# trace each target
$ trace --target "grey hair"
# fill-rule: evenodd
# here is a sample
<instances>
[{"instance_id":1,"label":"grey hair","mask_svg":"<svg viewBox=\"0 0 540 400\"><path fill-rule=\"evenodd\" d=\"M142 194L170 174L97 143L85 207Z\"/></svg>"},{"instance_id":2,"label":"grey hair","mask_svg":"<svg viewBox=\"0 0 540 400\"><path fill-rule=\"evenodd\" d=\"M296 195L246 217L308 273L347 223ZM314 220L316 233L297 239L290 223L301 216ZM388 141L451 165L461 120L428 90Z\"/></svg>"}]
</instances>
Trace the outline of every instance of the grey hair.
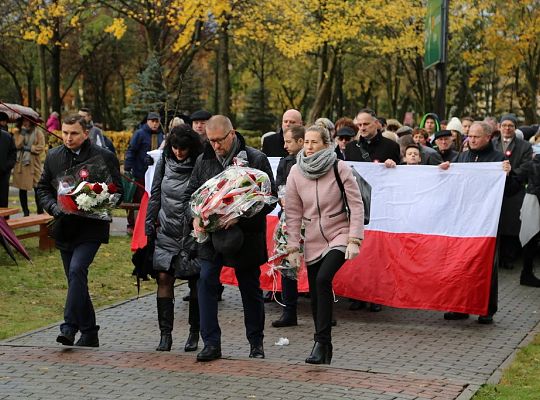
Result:
<instances>
[{"instance_id":1,"label":"grey hair","mask_svg":"<svg viewBox=\"0 0 540 400\"><path fill-rule=\"evenodd\" d=\"M208 120L206 125L206 129L210 131L213 131L217 129L221 129L224 132L228 132L234 129L232 123L229 118L223 115L214 115Z\"/></svg>"},{"instance_id":2,"label":"grey hair","mask_svg":"<svg viewBox=\"0 0 540 400\"><path fill-rule=\"evenodd\" d=\"M490 124L484 121L476 121L471 124L471 129L472 127L472 126L477 125L481 126L483 133L487 135L491 135L493 132L493 130Z\"/></svg>"},{"instance_id":3,"label":"grey hair","mask_svg":"<svg viewBox=\"0 0 540 400\"><path fill-rule=\"evenodd\" d=\"M306 133L312 131L319 133L324 144L328 145L332 143L332 139L331 139L329 131L324 125L320 124L315 124L306 129Z\"/></svg>"}]
</instances>

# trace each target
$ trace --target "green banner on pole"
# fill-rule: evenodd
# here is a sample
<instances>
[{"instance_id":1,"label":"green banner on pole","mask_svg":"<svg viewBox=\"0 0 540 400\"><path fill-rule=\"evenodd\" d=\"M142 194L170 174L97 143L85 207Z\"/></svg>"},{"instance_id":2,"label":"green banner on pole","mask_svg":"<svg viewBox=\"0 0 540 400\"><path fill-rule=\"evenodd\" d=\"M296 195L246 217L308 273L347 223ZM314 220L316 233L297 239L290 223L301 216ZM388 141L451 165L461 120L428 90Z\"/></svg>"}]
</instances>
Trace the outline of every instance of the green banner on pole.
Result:
<instances>
[{"instance_id":1,"label":"green banner on pole","mask_svg":"<svg viewBox=\"0 0 540 400\"><path fill-rule=\"evenodd\" d=\"M444 61L443 58L443 0L428 0L427 7L427 12L425 24L425 44L424 67L426 69Z\"/></svg>"}]
</instances>

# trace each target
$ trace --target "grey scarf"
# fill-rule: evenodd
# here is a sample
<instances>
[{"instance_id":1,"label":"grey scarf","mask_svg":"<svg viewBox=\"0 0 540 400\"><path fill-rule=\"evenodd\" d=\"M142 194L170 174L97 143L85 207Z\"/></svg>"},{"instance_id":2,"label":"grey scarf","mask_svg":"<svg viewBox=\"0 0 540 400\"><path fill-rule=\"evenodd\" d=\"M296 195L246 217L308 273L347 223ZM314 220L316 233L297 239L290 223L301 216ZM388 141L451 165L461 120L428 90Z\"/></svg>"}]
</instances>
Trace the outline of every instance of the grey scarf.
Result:
<instances>
[{"instance_id":1,"label":"grey scarf","mask_svg":"<svg viewBox=\"0 0 540 400\"><path fill-rule=\"evenodd\" d=\"M24 166L28 166L31 162L31 156L32 156L30 151L25 151L25 148L31 148L35 141L36 137L36 133L35 129L28 130L27 128L21 128L21 133L24 138L23 144L23 148L19 150L17 161L21 163Z\"/></svg>"},{"instance_id":2,"label":"grey scarf","mask_svg":"<svg viewBox=\"0 0 540 400\"><path fill-rule=\"evenodd\" d=\"M224 157L219 156L216 152L216 156L218 160L222 165L225 168L229 166L240 148L240 143L239 139L235 136L231 148L230 152Z\"/></svg>"},{"instance_id":3,"label":"grey scarf","mask_svg":"<svg viewBox=\"0 0 540 400\"><path fill-rule=\"evenodd\" d=\"M310 156L305 156L303 150L298 153L297 158L297 164L301 173L308 179L317 179L326 174L332 167L337 157L333 146L330 146L325 149L321 150Z\"/></svg>"}]
</instances>

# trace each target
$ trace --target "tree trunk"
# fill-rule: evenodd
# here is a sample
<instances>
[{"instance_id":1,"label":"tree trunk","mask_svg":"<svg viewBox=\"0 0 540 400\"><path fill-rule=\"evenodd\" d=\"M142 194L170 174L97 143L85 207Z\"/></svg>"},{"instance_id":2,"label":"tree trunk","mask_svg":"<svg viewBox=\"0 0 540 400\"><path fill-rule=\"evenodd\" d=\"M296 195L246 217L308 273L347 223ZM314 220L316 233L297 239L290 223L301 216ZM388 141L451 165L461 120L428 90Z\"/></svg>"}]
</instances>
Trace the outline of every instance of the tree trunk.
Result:
<instances>
[{"instance_id":1,"label":"tree trunk","mask_svg":"<svg viewBox=\"0 0 540 400\"><path fill-rule=\"evenodd\" d=\"M47 84L46 53L46 49L44 45L38 45L38 52L40 79L40 105L41 115L43 119L47 120L48 116L48 101ZM60 110L52 110L56 111L60 114Z\"/></svg>"},{"instance_id":2,"label":"tree trunk","mask_svg":"<svg viewBox=\"0 0 540 400\"><path fill-rule=\"evenodd\" d=\"M51 102L53 110L60 112L62 106L61 102L60 83L60 74L61 52L61 47L58 45L53 45L51 52ZM53 39L53 43L58 42Z\"/></svg>"},{"instance_id":3,"label":"tree trunk","mask_svg":"<svg viewBox=\"0 0 540 400\"><path fill-rule=\"evenodd\" d=\"M229 67L229 43L228 28L229 20L228 18L221 24L218 35L218 63L219 67L218 82L218 113L230 117L231 113L231 91Z\"/></svg>"},{"instance_id":4,"label":"tree trunk","mask_svg":"<svg viewBox=\"0 0 540 400\"><path fill-rule=\"evenodd\" d=\"M320 117L324 109L328 106L330 98L332 85L334 78L337 58L336 51L329 51L328 57L326 57L326 50L323 49L320 54L320 58L327 58L327 60L319 60L320 69L326 66L326 71L319 71L319 76L321 77L322 81L316 92L314 103L308 115L308 122L312 123L318 118Z\"/></svg>"}]
</instances>

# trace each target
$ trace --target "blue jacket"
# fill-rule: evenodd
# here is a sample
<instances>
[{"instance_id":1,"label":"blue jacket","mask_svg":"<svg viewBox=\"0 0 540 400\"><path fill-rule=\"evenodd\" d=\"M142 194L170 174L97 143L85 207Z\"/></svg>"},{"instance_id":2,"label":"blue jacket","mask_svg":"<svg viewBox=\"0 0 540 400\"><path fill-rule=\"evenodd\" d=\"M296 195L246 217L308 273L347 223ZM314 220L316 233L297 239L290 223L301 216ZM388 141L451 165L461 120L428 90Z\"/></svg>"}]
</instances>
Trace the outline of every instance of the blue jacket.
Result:
<instances>
[{"instance_id":1,"label":"blue jacket","mask_svg":"<svg viewBox=\"0 0 540 400\"><path fill-rule=\"evenodd\" d=\"M147 152L154 149L151 148L151 138L152 132L146 122L142 127L135 132L131 139L125 156L124 169L126 171L131 170L134 177L140 179L144 178L148 166L146 160ZM158 136L157 146L159 147L163 140L163 133L160 129L157 134Z\"/></svg>"}]
</instances>

